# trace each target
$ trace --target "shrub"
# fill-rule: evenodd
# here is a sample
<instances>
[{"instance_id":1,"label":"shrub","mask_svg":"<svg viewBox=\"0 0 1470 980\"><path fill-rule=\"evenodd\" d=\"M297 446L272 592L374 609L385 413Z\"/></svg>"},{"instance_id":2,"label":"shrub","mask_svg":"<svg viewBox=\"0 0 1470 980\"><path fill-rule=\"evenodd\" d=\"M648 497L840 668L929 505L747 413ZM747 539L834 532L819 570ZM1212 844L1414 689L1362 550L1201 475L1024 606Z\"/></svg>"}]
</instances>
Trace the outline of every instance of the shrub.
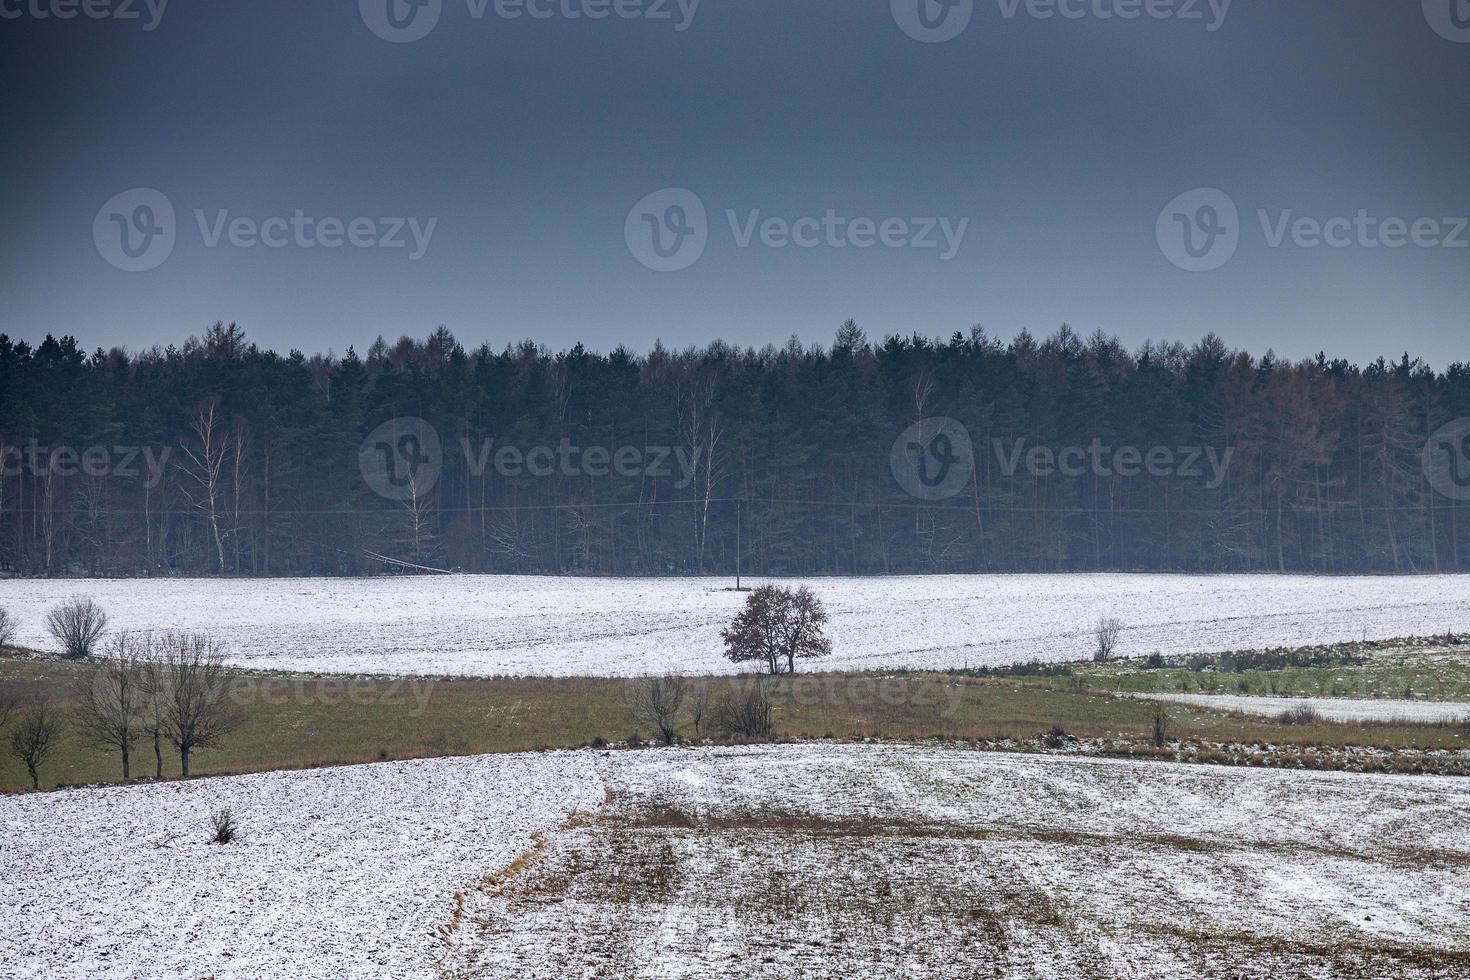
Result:
<instances>
[{"instance_id":1,"label":"shrub","mask_svg":"<svg viewBox=\"0 0 1470 980\"><path fill-rule=\"evenodd\" d=\"M652 677L633 682L627 690L627 696L636 720L655 728L666 747L673 745L677 739L678 715L684 702L686 691L686 681L681 677L671 675L663 677Z\"/></svg>"},{"instance_id":2,"label":"shrub","mask_svg":"<svg viewBox=\"0 0 1470 980\"><path fill-rule=\"evenodd\" d=\"M210 818L213 832L212 842L217 844L226 845L238 838L238 825L230 808L226 807L213 813Z\"/></svg>"},{"instance_id":3,"label":"shrub","mask_svg":"<svg viewBox=\"0 0 1470 980\"><path fill-rule=\"evenodd\" d=\"M1168 730L1168 718L1166 706L1161 701L1155 701L1152 716L1152 743L1157 748L1162 748L1167 744Z\"/></svg>"},{"instance_id":4,"label":"shrub","mask_svg":"<svg viewBox=\"0 0 1470 980\"><path fill-rule=\"evenodd\" d=\"M1321 723L1324 719L1317 709L1309 705L1302 705L1288 709L1277 718L1278 722L1284 725L1309 725Z\"/></svg>"},{"instance_id":5,"label":"shrub","mask_svg":"<svg viewBox=\"0 0 1470 980\"><path fill-rule=\"evenodd\" d=\"M1123 628L1122 622L1114 617L1103 617L1100 621L1096 631L1096 646L1093 659L1097 663L1106 663L1114 659L1115 652L1118 640Z\"/></svg>"},{"instance_id":6,"label":"shrub","mask_svg":"<svg viewBox=\"0 0 1470 980\"><path fill-rule=\"evenodd\" d=\"M773 731L771 702L763 686L758 681L743 691L728 690L715 705L713 721L716 727L722 734L752 738L769 738Z\"/></svg>"},{"instance_id":7,"label":"shrub","mask_svg":"<svg viewBox=\"0 0 1470 980\"><path fill-rule=\"evenodd\" d=\"M89 598L77 596L70 599L49 613L47 620L48 632L61 644L65 657L72 659L80 659L90 656L97 642L106 630L108 618L102 608Z\"/></svg>"},{"instance_id":8,"label":"shrub","mask_svg":"<svg viewBox=\"0 0 1470 980\"><path fill-rule=\"evenodd\" d=\"M1043 744L1049 749L1058 749L1075 740L1060 724L1055 724L1043 737Z\"/></svg>"},{"instance_id":9,"label":"shrub","mask_svg":"<svg viewBox=\"0 0 1470 980\"><path fill-rule=\"evenodd\" d=\"M18 631L18 621L5 609L0 607L0 651L11 645Z\"/></svg>"}]
</instances>

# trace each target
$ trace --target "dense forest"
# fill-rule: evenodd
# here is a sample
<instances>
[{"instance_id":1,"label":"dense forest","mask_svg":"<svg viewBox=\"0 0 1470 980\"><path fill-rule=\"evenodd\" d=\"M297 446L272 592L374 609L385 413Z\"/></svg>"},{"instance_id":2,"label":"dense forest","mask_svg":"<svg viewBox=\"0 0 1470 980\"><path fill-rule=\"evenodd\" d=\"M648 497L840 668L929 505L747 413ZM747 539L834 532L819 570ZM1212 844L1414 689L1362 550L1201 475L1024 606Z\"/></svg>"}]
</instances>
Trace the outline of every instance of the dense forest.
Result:
<instances>
[{"instance_id":1,"label":"dense forest","mask_svg":"<svg viewBox=\"0 0 1470 980\"><path fill-rule=\"evenodd\" d=\"M1360 367L1322 355L1301 364L1232 350L1213 335L1193 346L1151 343L1134 352L1102 334L1083 339L1065 327L1045 341L1024 333L1007 344L978 329L943 340L895 337L874 344L851 322L825 348L796 342L755 351L714 343L702 349L555 353L531 343L466 351L447 330L336 356L260 350L234 325L218 325L175 348L87 352L71 337L29 345L0 335L0 573L25 575L360 574L419 568L487 572L649 575L733 572L779 575L1090 570L1405 572L1463 570L1470 561L1470 509L1430 485L1423 462L1430 433L1470 413L1470 365L1437 372L1410 358ZM906 493L890 459L917 420L956 419L975 447L963 487L936 501ZM1074 447L1203 447L1218 466L1161 475L1124 466L1016 467L1023 450ZM442 444L429 469L410 458L399 499L374 491L366 437L392 418L426 419Z\"/></svg>"}]
</instances>

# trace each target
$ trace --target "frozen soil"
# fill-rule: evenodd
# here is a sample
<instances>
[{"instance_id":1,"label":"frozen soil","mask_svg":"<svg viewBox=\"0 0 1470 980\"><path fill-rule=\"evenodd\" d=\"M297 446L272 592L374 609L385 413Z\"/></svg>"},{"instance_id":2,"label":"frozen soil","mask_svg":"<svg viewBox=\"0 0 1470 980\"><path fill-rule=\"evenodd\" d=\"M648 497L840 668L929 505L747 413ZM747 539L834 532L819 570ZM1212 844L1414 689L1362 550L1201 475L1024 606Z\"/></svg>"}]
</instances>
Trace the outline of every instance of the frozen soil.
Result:
<instances>
[{"instance_id":1,"label":"frozen soil","mask_svg":"<svg viewBox=\"0 0 1470 980\"><path fill-rule=\"evenodd\" d=\"M805 745L566 753L438 760L0 798L0 897L8 927L0 933L0 977L675 977L1470 977L1470 780L1224 768L904 745ZM224 805L239 816L245 836L226 846L208 844L207 814Z\"/></svg>"},{"instance_id":2,"label":"frozen soil","mask_svg":"<svg viewBox=\"0 0 1470 980\"><path fill-rule=\"evenodd\" d=\"M606 765L612 802L597 818L556 837L516 874L471 891L442 963L453 977L633 976L1212 977L1470 976L1470 784L1457 780L1280 773L897 747L807 746L615 755Z\"/></svg>"}]
</instances>

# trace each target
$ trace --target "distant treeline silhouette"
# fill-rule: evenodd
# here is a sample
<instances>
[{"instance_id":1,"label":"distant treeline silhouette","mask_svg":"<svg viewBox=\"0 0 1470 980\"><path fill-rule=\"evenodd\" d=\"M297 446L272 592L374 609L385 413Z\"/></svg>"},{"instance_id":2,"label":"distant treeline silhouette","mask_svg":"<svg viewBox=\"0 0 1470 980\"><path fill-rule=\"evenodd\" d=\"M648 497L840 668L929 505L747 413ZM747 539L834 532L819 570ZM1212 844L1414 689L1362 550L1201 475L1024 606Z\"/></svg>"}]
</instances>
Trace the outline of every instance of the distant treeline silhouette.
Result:
<instances>
[{"instance_id":1,"label":"distant treeline silhouette","mask_svg":"<svg viewBox=\"0 0 1470 980\"><path fill-rule=\"evenodd\" d=\"M759 575L1091 570L1398 572L1463 570L1470 561L1470 509L1430 484L1423 462L1430 434L1470 413L1470 365L1437 372L1410 357L1361 367L1323 356L1297 363L1230 350L1213 334L1194 346L1151 343L1134 352L1102 334L1083 339L1066 327L1047 339L994 340L978 329L943 340L894 336L875 344L849 321L830 345L742 349L716 342L702 349L555 353L533 343L466 351L447 330L338 356L262 351L231 323L167 349L86 352L70 337L31 346L0 335L0 572L25 575L361 574L415 567L487 572L652 575L734 572ZM443 444L438 459L425 444L378 460L406 497L386 500L368 473L378 448L362 442L388 419L426 419ZM945 443L899 437L922 419L952 419ZM925 488L948 476L944 500L913 495L916 474Z\"/></svg>"}]
</instances>

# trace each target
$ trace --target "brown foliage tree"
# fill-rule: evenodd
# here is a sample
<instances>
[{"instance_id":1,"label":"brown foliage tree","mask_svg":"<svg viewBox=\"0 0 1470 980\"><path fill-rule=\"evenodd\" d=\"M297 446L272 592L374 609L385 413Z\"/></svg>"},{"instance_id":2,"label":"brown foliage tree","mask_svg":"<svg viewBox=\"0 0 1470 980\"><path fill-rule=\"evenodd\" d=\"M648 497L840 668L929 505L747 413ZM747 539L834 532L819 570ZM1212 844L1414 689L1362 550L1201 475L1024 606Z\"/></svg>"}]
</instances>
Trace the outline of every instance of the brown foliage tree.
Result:
<instances>
[{"instance_id":1,"label":"brown foliage tree","mask_svg":"<svg viewBox=\"0 0 1470 980\"><path fill-rule=\"evenodd\" d=\"M831 643L822 630L828 617L819 599L806 587L794 591L773 585L765 585L754 590L747 598L746 606L722 635L726 645L725 657L735 663L760 662L770 674L795 673L795 659L824 656L831 652Z\"/></svg>"}]
</instances>

